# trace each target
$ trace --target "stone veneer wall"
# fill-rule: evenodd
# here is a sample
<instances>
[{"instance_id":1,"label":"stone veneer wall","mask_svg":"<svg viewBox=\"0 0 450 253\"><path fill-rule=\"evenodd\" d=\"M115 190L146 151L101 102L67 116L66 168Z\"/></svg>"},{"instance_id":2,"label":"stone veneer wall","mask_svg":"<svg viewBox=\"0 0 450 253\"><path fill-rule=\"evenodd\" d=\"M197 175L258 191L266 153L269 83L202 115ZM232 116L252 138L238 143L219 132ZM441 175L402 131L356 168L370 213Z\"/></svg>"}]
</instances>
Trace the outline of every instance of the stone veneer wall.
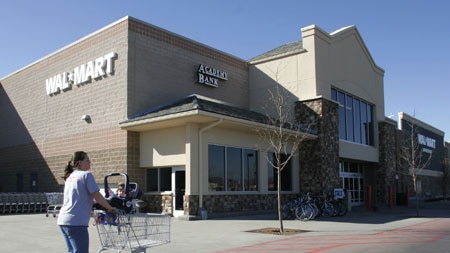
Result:
<instances>
[{"instance_id":1,"label":"stone veneer wall","mask_svg":"<svg viewBox=\"0 0 450 253\"><path fill-rule=\"evenodd\" d=\"M256 212L261 211L269 211L273 210L275 212L277 205L277 194L245 194L233 195L229 195L204 195L203 198L204 204L203 208L207 210L209 216L221 216L232 213ZM173 195L169 194L157 195L153 195L145 194L143 199L147 204L145 211L150 212L173 214ZM184 195L184 214L186 215L197 216L199 212L198 195ZM297 197L297 194L282 194L282 203L283 203L292 198Z\"/></svg>"},{"instance_id":2,"label":"stone veneer wall","mask_svg":"<svg viewBox=\"0 0 450 253\"><path fill-rule=\"evenodd\" d=\"M397 184L395 177L397 173L397 163L398 159L397 154L398 144L396 134L397 136L396 122L387 118L386 121L381 122L378 124L379 134L379 162L378 166L375 166L375 183L374 187L375 199L375 203L382 204L388 204L388 187L392 185L393 193L392 191L394 204L395 202L395 197L398 189Z\"/></svg>"},{"instance_id":3,"label":"stone veneer wall","mask_svg":"<svg viewBox=\"0 0 450 253\"><path fill-rule=\"evenodd\" d=\"M328 193L332 193L334 188L341 187L339 172L339 146L338 123L338 106L336 102L321 98L311 100L298 102L296 106L296 118L300 123L310 125L310 128L317 130L317 139L311 140L307 140L301 143L300 152L300 191L305 192L320 193L324 192Z\"/></svg>"}]
</instances>

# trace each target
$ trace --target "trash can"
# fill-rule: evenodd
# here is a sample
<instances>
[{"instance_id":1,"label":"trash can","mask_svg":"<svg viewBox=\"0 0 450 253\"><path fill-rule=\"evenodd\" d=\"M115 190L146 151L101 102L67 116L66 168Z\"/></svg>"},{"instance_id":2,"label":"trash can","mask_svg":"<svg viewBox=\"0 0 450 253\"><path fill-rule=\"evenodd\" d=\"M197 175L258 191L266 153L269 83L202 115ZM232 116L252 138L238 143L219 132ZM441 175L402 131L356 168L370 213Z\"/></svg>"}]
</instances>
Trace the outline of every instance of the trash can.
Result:
<instances>
[{"instance_id":1,"label":"trash can","mask_svg":"<svg viewBox=\"0 0 450 253\"><path fill-rule=\"evenodd\" d=\"M204 220L208 219L208 213L206 209L204 208L199 208L198 215L202 218L200 219Z\"/></svg>"},{"instance_id":2,"label":"trash can","mask_svg":"<svg viewBox=\"0 0 450 253\"><path fill-rule=\"evenodd\" d=\"M147 205L147 203L145 201L141 200L137 200L136 203L136 212L138 213L142 213Z\"/></svg>"}]
</instances>

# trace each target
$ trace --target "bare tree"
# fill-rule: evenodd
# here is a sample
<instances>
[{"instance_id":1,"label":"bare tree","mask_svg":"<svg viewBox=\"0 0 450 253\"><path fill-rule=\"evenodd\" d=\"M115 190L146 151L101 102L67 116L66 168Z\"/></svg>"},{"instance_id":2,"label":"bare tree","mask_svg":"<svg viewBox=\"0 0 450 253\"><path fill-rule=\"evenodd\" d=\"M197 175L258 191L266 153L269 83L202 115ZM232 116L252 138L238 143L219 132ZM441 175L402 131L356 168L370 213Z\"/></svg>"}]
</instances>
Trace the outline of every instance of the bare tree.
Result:
<instances>
[{"instance_id":1,"label":"bare tree","mask_svg":"<svg viewBox=\"0 0 450 253\"><path fill-rule=\"evenodd\" d=\"M269 95L269 107L265 109L267 117L266 127L258 130L259 136L267 145L267 150L266 154L273 153L273 157L268 155L266 157L269 164L271 166L276 170L277 178L277 202L278 214L280 225L280 233L284 233L283 221L281 211L281 191L282 187L281 182L281 174L292 159L298 152L300 143L307 138L312 138L312 135L305 132L304 130L309 128L294 122L293 121L293 114L291 113L294 108L294 103L288 99L288 96L284 94L278 85L273 91L268 89Z\"/></svg>"},{"instance_id":2,"label":"bare tree","mask_svg":"<svg viewBox=\"0 0 450 253\"><path fill-rule=\"evenodd\" d=\"M416 206L416 215L419 216L419 200L418 183L418 179L424 169L428 167L431 163L432 157L432 152L428 149L424 149L420 139L424 137L419 133L414 119L410 120L412 121L407 121L410 129L405 131L405 141L401 151L400 158L403 163L406 167L405 173L412 176L414 192L415 192Z\"/></svg>"}]
</instances>

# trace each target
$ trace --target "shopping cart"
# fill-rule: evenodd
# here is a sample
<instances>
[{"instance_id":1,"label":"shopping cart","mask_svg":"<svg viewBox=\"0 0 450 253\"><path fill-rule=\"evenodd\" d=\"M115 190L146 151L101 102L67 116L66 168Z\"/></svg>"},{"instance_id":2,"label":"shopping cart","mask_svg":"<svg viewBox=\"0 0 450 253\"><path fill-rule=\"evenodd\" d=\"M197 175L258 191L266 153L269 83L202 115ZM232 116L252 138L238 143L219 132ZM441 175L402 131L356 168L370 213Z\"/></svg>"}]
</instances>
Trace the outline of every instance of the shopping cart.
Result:
<instances>
[{"instance_id":1,"label":"shopping cart","mask_svg":"<svg viewBox=\"0 0 450 253\"><path fill-rule=\"evenodd\" d=\"M45 193L47 200L48 205L47 208L46 217L48 217L51 212L55 218L57 214L58 214L62 206L63 202L63 193L61 192L52 192L50 193Z\"/></svg>"},{"instance_id":2,"label":"shopping cart","mask_svg":"<svg viewBox=\"0 0 450 253\"><path fill-rule=\"evenodd\" d=\"M152 247L170 243L170 224L171 218L167 215L160 214L142 213L128 214L121 210L117 210L117 213L112 214L97 210L94 213L94 223L98 232L102 248L97 251L98 252L106 250L117 250L117 252L125 251L130 252L146 252L146 249Z\"/></svg>"}]
</instances>

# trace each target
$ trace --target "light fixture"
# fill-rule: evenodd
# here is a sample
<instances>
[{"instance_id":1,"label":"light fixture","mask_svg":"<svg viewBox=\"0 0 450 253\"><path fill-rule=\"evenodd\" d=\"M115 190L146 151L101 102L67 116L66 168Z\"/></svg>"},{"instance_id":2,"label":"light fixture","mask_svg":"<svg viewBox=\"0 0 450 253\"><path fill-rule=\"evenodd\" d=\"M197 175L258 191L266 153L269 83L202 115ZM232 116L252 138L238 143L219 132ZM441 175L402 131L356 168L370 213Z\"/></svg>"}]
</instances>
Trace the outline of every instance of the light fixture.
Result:
<instances>
[{"instance_id":1,"label":"light fixture","mask_svg":"<svg viewBox=\"0 0 450 253\"><path fill-rule=\"evenodd\" d=\"M88 122L89 122L91 118L89 117L91 116L86 114L82 116L81 119L82 120Z\"/></svg>"}]
</instances>

